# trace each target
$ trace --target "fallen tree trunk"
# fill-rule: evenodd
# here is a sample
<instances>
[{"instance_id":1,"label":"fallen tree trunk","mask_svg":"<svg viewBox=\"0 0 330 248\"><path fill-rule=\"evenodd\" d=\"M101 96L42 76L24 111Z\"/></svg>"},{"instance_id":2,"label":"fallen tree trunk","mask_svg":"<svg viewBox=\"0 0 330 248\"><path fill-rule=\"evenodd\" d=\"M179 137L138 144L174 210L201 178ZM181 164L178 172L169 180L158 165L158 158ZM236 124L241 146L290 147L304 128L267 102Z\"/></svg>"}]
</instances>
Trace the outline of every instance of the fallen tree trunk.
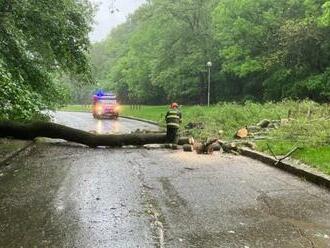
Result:
<instances>
[{"instance_id":1,"label":"fallen tree trunk","mask_svg":"<svg viewBox=\"0 0 330 248\"><path fill-rule=\"evenodd\" d=\"M139 146L147 144L163 144L168 142L167 138L165 133L161 134L138 134L106 135L102 135L94 134L80 130L57 124L44 122L22 123L8 121L0 122L0 137L11 137L24 140L32 140L37 137L44 137L61 139L86 145L90 147L104 146L117 147L128 145L134 145Z\"/></svg>"}]
</instances>

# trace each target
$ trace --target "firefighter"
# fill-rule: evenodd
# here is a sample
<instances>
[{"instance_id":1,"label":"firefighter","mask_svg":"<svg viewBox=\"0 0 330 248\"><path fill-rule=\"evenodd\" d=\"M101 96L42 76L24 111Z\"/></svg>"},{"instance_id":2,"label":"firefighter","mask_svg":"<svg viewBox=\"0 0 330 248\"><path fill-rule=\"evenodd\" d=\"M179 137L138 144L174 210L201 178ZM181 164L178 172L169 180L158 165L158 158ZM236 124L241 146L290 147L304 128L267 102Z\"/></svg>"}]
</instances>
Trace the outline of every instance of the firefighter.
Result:
<instances>
[{"instance_id":1,"label":"firefighter","mask_svg":"<svg viewBox=\"0 0 330 248\"><path fill-rule=\"evenodd\" d=\"M169 110L166 115L165 120L166 118L167 134L167 138L169 143L177 143L177 135L180 123L182 122L182 115L178 108L178 104L176 103L172 103Z\"/></svg>"}]
</instances>

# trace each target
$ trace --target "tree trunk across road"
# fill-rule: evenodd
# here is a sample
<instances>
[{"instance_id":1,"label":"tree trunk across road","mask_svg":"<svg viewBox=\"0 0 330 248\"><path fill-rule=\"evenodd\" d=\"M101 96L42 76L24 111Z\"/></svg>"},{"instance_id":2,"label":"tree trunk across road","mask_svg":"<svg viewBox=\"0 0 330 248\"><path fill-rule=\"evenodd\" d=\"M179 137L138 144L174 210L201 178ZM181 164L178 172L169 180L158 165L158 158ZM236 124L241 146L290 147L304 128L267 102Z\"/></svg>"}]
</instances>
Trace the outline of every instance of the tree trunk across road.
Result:
<instances>
[{"instance_id":1,"label":"tree trunk across road","mask_svg":"<svg viewBox=\"0 0 330 248\"><path fill-rule=\"evenodd\" d=\"M94 134L84 131L53 123L41 122L25 123L21 123L9 121L0 122L0 137L11 137L24 140L32 140L37 137L44 137L62 139L72 142L80 143L92 147L102 146L117 147L128 145L134 145L139 146L147 144L162 144L167 142L167 138L165 133L138 134L132 133L133 134L109 135L104 135Z\"/></svg>"}]
</instances>

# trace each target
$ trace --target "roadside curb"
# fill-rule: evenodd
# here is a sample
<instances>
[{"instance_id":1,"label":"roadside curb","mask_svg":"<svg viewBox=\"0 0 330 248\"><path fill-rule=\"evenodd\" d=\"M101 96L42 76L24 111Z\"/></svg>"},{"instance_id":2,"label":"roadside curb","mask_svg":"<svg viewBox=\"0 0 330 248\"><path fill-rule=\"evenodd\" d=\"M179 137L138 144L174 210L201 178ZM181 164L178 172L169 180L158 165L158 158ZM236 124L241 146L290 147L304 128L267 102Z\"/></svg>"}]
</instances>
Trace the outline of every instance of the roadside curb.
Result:
<instances>
[{"instance_id":1,"label":"roadside curb","mask_svg":"<svg viewBox=\"0 0 330 248\"><path fill-rule=\"evenodd\" d=\"M120 116L122 115L118 116L122 118L134 120L147 123L150 124L156 125L159 126L159 123L157 122L144 119L130 116Z\"/></svg>"},{"instance_id":2,"label":"roadside curb","mask_svg":"<svg viewBox=\"0 0 330 248\"><path fill-rule=\"evenodd\" d=\"M11 152L6 156L2 159L0 161L0 168L4 166L9 161L15 157L19 154L24 151L30 147L34 144L34 141L27 141L25 145L24 145L18 149L12 152Z\"/></svg>"},{"instance_id":3,"label":"roadside curb","mask_svg":"<svg viewBox=\"0 0 330 248\"><path fill-rule=\"evenodd\" d=\"M255 151L245 148L240 148L239 151L241 155L260 161L266 164L277 168L283 170L292 174L303 178L317 185L327 187L325 188L330 189L330 176L314 170L313 169L303 165L294 164L287 161L282 161L278 163L276 159L270 156L260 152Z\"/></svg>"}]
</instances>

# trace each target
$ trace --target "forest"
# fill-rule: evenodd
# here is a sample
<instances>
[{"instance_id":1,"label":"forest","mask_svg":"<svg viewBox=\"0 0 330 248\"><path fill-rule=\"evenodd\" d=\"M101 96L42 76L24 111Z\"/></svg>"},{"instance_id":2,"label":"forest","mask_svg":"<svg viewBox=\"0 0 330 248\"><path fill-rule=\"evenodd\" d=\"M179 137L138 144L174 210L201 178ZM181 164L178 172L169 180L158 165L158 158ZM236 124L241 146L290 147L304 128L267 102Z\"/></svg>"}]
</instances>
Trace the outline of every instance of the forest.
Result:
<instances>
[{"instance_id":1,"label":"forest","mask_svg":"<svg viewBox=\"0 0 330 248\"><path fill-rule=\"evenodd\" d=\"M107 38L101 42L91 44L88 35L92 29L95 7L87 0L59 0L55 2L28 0L0 0L0 119L31 119L43 109L54 109L66 103L89 104L92 92L99 88L114 91L123 104L162 104L177 100L181 104L205 104L207 99L208 61L212 62L211 73L211 103L230 101L241 103L248 101L260 102L307 99L322 103L330 101L330 1L320 0L149 0L128 17L127 21L111 31Z\"/></svg>"},{"instance_id":2,"label":"forest","mask_svg":"<svg viewBox=\"0 0 330 248\"><path fill-rule=\"evenodd\" d=\"M248 101L280 101L284 99L308 99L320 102L328 102L330 98L330 1L318 0L151 0L142 6L123 24L119 26L103 41L92 45L91 58L93 66L93 72L99 87L115 91L125 103L152 104L159 104L174 100L186 104L205 104L207 99L207 85L208 69L206 65L208 61L212 61L211 76L211 102L230 101L243 102Z\"/></svg>"}]
</instances>

